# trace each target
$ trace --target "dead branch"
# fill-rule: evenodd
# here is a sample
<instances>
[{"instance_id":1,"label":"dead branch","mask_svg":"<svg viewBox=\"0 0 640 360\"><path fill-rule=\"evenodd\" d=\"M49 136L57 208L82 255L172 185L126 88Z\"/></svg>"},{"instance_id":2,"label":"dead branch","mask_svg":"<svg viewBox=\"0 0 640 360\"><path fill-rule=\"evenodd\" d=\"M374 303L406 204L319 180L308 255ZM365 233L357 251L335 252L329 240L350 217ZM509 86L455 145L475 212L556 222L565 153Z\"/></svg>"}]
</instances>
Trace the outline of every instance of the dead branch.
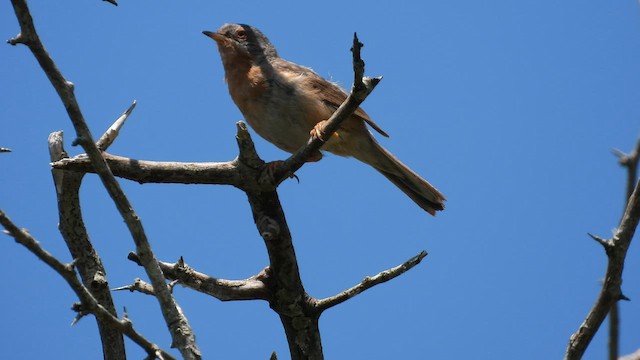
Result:
<instances>
[{"instance_id":1,"label":"dead branch","mask_svg":"<svg viewBox=\"0 0 640 360\"><path fill-rule=\"evenodd\" d=\"M79 194L83 173L71 172L61 170L51 169L56 191L59 219L59 229L75 263L76 267L84 285L90 290L96 301L117 318L117 314L108 284L106 271L98 254L91 242L83 220ZM106 323L96 318L102 344L104 360L126 359L124 340L121 332L113 328ZM49 149L51 160L55 161L68 157L64 148L62 130L49 135Z\"/></svg>"},{"instance_id":2,"label":"dead branch","mask_svg":"<svg viewBox=\"0 0 640 360\"><path fill-rule=\"evenodd\" d=\"M176 281L183 286L214 297L222 301L243 300L269 300L271 296L270 289L266 284L269 280L270 276L268 267L264 269L258 274L244 280L228 280L216 278L197 271L186 265L182 257L177 263L158 262L167 279ZM128 258L140 266L139 257L134 253L130 253ZM129 285L115 290L128 289Z\"/></svg>"},{"instance_id":3,"label":"dead branch","mask_svg":"<svg viewBox=\"0 0 640 360\"><path fill-rule=\"evenodd\" d=\"M160 162L134 159L103 153L104 158L114 175L123 178L141 183L170 183L193 184L220 184L240 187L243 181L243 174L239 172L235 161L225 162ZM74 157L57 161L51 164L54 169L66 170L85 173L92 173L96 172L90 160L85 154Z\"/></svg>"},{"instance_id":4,"label":"dead branch","mask_svg":"<svg viewBox=\"0 0 640 360\"><path fill-rule=\"evenodd\" d=\"M155 296L155 293L151 284L148 283L139 278L136 278L133 284L128 285L115 288L112 289L112 291L117 291L128 290L131 292L139 292L147 295L151 295Z\"/></svg>"},{"instance_id":5,"label":"dead branch","mask_svg":"<svg viewBox=\"0 0 640 360\"><path fill-rule=\"evenodd\" d=\"M400 265L377 274L371 277L366 277L357 285L334 296L317 301L315 306L319 311L323 311L350 299L363 292L377 285L388 281L404 273L420 263L427 255L427 251L423 251Z\"/></svg>"},{"instance_id":6,"label":"dead branch","mask_svg":"<svg viewBox=\"0 0 640 360\"><path fill-rule=\"evenodd\" d=\"M611 239L598 241L605 249L608 259L606 274L602 289L593 307L576 333L571 336L565 356L565 360L574 360L581 359L586 349L611 308L619 300L626 299L621 289L622 275L626 254L640 219L640 182L637 182L626 208L619 226L614 235Z\"/></svg>"},{"instance_id":7,"label":"dead branch","mask_svg":"<svg viewBox=\"0 0 640 360\"><path fill-rule=\"evenodd\" d=\"M1 209L0 212L0 223L6 230L5 232L12 237L60 275L69 285L81 301L81 306L76 308L81 316L85 313L91 313L101 320L110 324L110 326L124 334L145 350L150 357L161 359L174 359L171 355L146 339L134 329L130 320L126 319L120 320L104 307L92 296L90 291L83 285L77 277L75 271L75 264L64 264L58 260L51 254L42 248L36 240L24 229L18 228L6 215Z\"/></svg>"},{"instance_id":8,"label":"dead branch","mask_svg":"<svg viewBox=\"0 0 640 360\"><path fill-rule=\"evenodd\" d=\"M637 169L640 158L640 138L639 138L634 149L631 153L626 154L619 150L615 149L612 152L617 156L620 165L627 168L627 179L625 199L627 203L632 193L634 184L637 178ZM614 360L618 359L619 353L619 313L618 304L617 302L612 305L609 314L609 359Z\"/></svg>"},{"instance_id":9,"label":"dead branch","mask_svg":"<svg viewBox=\"0 0 640 360\"><path fill-rule=\"evenodd\" d=\"M163 316L172 336L172 344L178 348L185 359L201 359L201 354L195 342L195 336L187 320L179 310L174 298L164 285L164 278L152 251L141 222L118 183L115 179L94 140L81 112L74 93L74 85L66 80L44 47L37 34L26 0L12 0L12 4L20 25L21 32L14 38L9 40L11 45L23 44L28 47L42 68L57 92L66 109L78 136L74 142L81 145L91 161L103 184L116 205L130 232L136 245L136 250L145 265L145 270L157 292L156 297L159 302Z\"/></svg>"}]
</instances>

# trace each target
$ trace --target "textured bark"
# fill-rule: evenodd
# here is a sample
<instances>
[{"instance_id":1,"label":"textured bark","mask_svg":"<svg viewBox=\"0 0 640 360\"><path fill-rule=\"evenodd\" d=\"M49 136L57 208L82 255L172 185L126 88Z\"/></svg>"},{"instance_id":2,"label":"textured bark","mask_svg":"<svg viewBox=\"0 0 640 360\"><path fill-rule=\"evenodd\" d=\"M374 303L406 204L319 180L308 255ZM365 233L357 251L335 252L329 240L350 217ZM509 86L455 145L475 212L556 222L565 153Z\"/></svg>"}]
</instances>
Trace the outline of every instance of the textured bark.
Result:
<instances>
[{"instance_id":1,"label":"textured bark","mask_svg":"<svg viewBox=\"0 0 640 360\"><path fill-rule=\"evenodd\" d=\"M80 203L79 193L80 187L84 174L53 169L52 173L56 190L59 218L59 229L75 262L76 268L84 285L91 293L99 304L117 318L117 315L107 280L107 274L100 258L91 242L83 220ZM124 340L122 333L101 319L96 318L103 349L104 360L126 359ZM67 157L63 147L62 131L49 135L49 148L51 161L57 161Z\"/></svg>"}]
</instances>

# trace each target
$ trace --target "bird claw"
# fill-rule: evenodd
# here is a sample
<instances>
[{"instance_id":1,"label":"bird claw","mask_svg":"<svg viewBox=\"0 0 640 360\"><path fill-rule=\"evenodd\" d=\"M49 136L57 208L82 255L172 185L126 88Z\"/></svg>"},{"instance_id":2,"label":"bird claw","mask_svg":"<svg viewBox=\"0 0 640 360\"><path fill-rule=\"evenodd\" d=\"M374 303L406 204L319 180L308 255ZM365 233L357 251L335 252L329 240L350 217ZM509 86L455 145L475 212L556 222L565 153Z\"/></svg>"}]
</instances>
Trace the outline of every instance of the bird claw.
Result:
<instances>
[{"instance_id":1,"label":"bird claw","mask_svg":"<svg viewBox=\"0 0 640 360\"><path fill-rule=\"evenodd\" d=\"M324 128L327 120L323 120L314 125L314 126L310 132L310 136L317 138L323 142L324 143L325 143L329 140L326 137L325 129Z\"/></svg>"}]
</instances>

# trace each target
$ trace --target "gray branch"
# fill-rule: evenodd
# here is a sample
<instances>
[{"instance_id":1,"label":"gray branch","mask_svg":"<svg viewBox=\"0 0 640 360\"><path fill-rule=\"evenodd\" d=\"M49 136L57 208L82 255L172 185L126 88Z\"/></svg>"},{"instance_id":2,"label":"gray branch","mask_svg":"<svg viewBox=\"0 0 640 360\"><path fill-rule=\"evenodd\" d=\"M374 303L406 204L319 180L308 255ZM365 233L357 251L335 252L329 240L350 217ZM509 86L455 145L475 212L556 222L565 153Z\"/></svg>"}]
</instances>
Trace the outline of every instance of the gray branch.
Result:
<instances>
[{"instance_id":1,"label":"gray branch","mask_svg":"<svg viewBox=\"0 0 640 360\"><path fill-rule=\"evenodd\" d=\"M52 174L55 186L57 199L59 220L59 230L70 252L83 283L91 292L98 302L114 316L118 315L108 286L106 270L99 256L90 239L83 220L79 194L80 188L84 174L80 173L52 169ZM121 333L96 317L102 343L104 360L126 359L124 340ZM68 156L64 148L62 130L49 135L49 153L52 161L59 160Z\"/></svg>"},{"instance_id":2,"label":"gray branch","mask_svg":"<svg viewBox=\"0 0 640 360\"><path fill-rule=\"evenodd\" d=\"M374 276L364 278L359 284L334 296L316 301L316 307L319 311L323 311L354 297L359 294L377 285L388 281L406 272L420 263L427 255L427 251L423 251L402 264L393 268L384 271L379 273Z\"/></svg>"},{"instance_id":3,"label":"gray branch","mask_svg":"<svg viewBox=\"0 0 640 360\"><path fill-rule=\"evenodd\" d=\"M69 285L81 301L81 307L77 309L80 317L85 313L92 313L101 321L105 322L125 335L145 350L150 357L161 359L174 359L170 354L165 351L160 349L157 345L149 341L135 330L130 320L126 319L120 320L104 307L98 303L91 293L80 281L77 277L74 268L74 264L64 264L58 260L51 254L42 248L38 242L24 229L18 228L6 215L1 209L0 212L0 223L6 230L5 232L12 237L60 275Z\"/></svg>"},{"instance_id":4,"label":"gray branch","mask_svg":"<svg viewBox=\"0 0 640 360\"><path fill-rule=\"evenodd\" d=\"M134 159L103 153L103 157L114 175L123 178L141 183L170 183L193 184L226 184L238 187L242 185L243 179L242 174L238 171L236 162L163 162ZM56 161L51 164L54 169L66 170L85 173L96 173L90 159L83 154L75 157Z\"/></svg>"},{"instance_id":5,"label":"gray branch","mask_svg":"<svg viewBox=\"0 0 640 360\"><path fill-rule=\"evenodd\" d=\"M613 305L618 301L626 298L621 290L622 275L626 254L640 218L640 182L637 182L628 202L620 224L613 237L609 240L604 240L594 236L597 242L604 246L608 259L606 274L602 289L595 303L586 318L577 331L570 338L564 360L575 360L580 359Z\"/></svg>"},{"instance_id":6,"label":"gray branch","mask_svg":"<svg viewBox=\"0 0 640 360\"><path fill-rule=\"evenodd\" d=\"M177 347L185 359L201 359L201 354L195 342L195 336L187 320L179 310L174 298L164 284L164 278L149 243L140 220L118 183L115 179L95 142L81 112L74 93L74 85L66 80L44 47L38 36L34 26L32 18L25 0L12 0L13 7L20 25L21 31L16 37L8 41L11 45L24 44L28 47L42 68L57 92L67 111L77 134L77 138L73 143L81 145L91 161L102 182L124 220L134 240L136 247L136 251L141 258L148 276L157 291L156 297L159 302L163 316L172 336L172 345Z\"/></svg>"},{"instance_id":7,"label":"gray branch","mask_svg":"<svg viewBox=\"0 0 640 360\"><path fill-rule=\"evenodd\" d=\"M258 274L243 280L228 280L216 278L197 271L186 265L182 257L177 263L158 262L167 279L172 280L183 286L214 297L222 301L245 300L268 300L272 297L269 289L265 284L269 282L270 272L268 267L264 269ZM113 290L135 290L146 293L154 289L144 287L140 290L136 280L135 284L119 288ZM128 258L137 264L141 266L139 258L135 253L130 253Z\"/></svg>"}]
</instances>

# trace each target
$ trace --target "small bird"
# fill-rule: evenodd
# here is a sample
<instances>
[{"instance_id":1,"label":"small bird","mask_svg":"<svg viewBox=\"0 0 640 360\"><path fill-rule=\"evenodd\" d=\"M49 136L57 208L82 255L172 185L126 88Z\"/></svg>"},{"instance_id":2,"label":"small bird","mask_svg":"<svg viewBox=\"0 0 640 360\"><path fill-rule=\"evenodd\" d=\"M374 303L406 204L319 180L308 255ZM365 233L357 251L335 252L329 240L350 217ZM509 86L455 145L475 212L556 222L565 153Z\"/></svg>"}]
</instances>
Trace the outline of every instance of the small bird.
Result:
<instances>
[{"instance_id":1,"label":"small bird","mask_svg":"<svg viewBox=\"0 0 640 360\"><path fill-rule=\"evenodd\" d=\"M261 136L282 150L293 153L306 144L311 132L322 122L329 118L348 96L337 84L326 80L310 69L280 58L275 48L264 34L256 28L245 24L225 24L215 32L203 31L205 35L216 41L225 71L225 77L231 97L251 127ZM432 215L439 210L443 210L445 198L439 191L401 162L379 144L367 128L367 124L383 136L389 136L359 107L352 116L344 121L341 126L324 145L323 150L342 156L353 157L371 166L381 173L423 209ZM319 161L323 156L318 151L308 161Z\"/></svg>"}]
</instances>

